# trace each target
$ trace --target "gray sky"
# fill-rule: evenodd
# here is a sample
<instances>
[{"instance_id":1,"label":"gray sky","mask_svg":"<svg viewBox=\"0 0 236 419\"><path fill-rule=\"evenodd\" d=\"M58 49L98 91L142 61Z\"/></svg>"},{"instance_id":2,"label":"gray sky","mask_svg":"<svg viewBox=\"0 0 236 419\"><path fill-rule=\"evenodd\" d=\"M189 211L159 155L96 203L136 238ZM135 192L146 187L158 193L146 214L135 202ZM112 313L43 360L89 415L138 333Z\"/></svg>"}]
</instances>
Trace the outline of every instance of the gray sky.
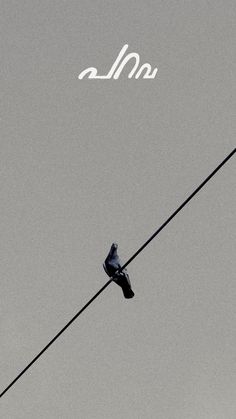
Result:
<instances>
[{"instance_id":1,"label":"gray sky","mask_svg":"<svg viewBox=\"0 0 236 419\"><path fill-rule=\"evenodd\" d=\"M171 213L235 146L235 69L236 1L20 1L1 1L2 16L1 103L1 293L0 318L1 364L0 385L2 391L9 383L107 280L101 265L113 241L118 241L121 258L126 261ZM198 195L128 267L135 295L133 300L125 300L119 287L112 283L87 310L5 395L0 401L0 414L5 419L71 418L94 419L234 419L236 415L236 358L235 211L235 157L233 157ZM100 74L107 73L121 48L127 42L130 52L139 52L141 60L159 68L155 80L128 79L129 65L118 80L78 80L78 74L87 67L96 66Z\"/></svg>"}]
</instances>

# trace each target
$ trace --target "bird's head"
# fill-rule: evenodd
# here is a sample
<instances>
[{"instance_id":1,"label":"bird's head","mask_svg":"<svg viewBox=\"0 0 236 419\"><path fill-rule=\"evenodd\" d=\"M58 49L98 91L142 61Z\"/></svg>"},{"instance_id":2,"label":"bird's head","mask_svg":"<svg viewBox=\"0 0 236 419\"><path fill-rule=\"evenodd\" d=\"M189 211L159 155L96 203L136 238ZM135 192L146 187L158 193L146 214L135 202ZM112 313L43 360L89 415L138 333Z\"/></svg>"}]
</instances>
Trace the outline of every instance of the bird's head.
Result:
<instances>
[{"instance_id":1,"label":"bird's head","mask_svg":"<svg viewBox=\"0 0 236 419\"><path fill-rule=\"evenodd\" d=\"M118 246L119 245L115 242L114 242L111 247L112 250L117 250Z\"/></svg>"}]
</instances>

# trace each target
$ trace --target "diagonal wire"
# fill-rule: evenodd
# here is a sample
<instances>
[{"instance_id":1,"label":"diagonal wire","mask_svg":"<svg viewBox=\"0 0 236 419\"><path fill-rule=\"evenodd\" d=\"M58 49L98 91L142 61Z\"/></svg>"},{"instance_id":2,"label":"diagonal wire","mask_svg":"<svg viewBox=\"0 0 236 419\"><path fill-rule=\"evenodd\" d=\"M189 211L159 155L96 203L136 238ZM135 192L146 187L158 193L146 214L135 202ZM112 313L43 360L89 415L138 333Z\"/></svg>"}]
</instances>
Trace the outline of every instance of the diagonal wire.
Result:
<instances>
[{"instance_id":1,"label":"diagonal wire","mask_svg":"<svg viewBox=\"0 0 236 419\"><path fill-rule=\"evenodd\" d=\"M157 236L160 232L177 214L202 188L217 172L228 160L232 157L236 150L236 147L208 176L191 194L170 216L156 231L130 258L121 268L119 268L118 272L122 271L126 266L131 263L144 248Z\"/></svg>"},{"instance_id":2,"label":"diagonal wire","mask_svg":"<svg viewBox=\"0 0 236 419\"><path fill-rule=\"evenodd\" d=\"M112 279L110 279L83 307L83 308L79 310L69 322L61 329L45 347L36 355L33 359L16 377L4 390L0 395L1 398L15 383L36 361L53 343L77 318L98 296L112 281Z\"/></svg>"},{"instance_id":3,"label":"diagonal wire","mask_svg":"<svg viewBox=\"0 0 236 419\"><path fill-rule=\"evenodd\" d=\"M120 272L131 263L144 248L157 236L160 232L182 209L200 190L218 171L228 160L232 157L236 150L236 147L208 176L191 194L170 216L152 235L128 260L124 265L117 270L117 273ZM54 342L79 316L104 290L108 285L112 282L113 278L110 278L105 284L74 316L53 338L33 359L0 394L1 398L16 382L36 361Z\"/></svg>"}]
</instances>

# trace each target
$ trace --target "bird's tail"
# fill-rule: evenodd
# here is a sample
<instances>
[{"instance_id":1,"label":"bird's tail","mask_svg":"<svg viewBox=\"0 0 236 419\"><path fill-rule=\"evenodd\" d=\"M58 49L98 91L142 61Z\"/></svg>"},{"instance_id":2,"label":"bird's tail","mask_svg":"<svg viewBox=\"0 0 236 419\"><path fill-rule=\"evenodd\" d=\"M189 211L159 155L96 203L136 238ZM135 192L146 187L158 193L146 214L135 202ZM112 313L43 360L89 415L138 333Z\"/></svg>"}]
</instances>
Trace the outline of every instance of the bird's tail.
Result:
<instances>
[{"instance_id":1,"label":"bird's tail","mask_svg":"<svg viewBox=\"0 0 236 419\"><path fill-rule=\"evenodd\" d=\"M121 272L120 275L115 278L115 281L122 289L124 297L128 299L133 298L135 294L134 293L131 287L129 276L127 273L128 272Z\"/></svg>"},{"instance_id":2,"label":"bird's tail","mask_svg":"<svg viewBox=\"0 0 236 419\"><path fill-rule=\"evenodd\" d=\"M135 294L134 293L131 288L125 287L122 288L124 296L127 300L128 299L133 298Z\"/></svg>"}]
</instances>

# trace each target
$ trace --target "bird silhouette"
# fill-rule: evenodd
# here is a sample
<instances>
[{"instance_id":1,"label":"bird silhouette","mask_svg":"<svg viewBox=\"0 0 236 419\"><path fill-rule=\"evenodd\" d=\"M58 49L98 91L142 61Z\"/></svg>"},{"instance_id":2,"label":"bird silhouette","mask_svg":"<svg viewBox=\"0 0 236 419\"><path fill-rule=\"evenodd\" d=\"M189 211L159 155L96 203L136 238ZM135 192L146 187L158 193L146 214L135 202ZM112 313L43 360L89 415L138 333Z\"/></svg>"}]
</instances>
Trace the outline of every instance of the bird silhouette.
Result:
<instances>
[{"instance_id":1,"label":"bird silhouette","mask_svg":"<svg viewBox=\"0 0 236 419\"><path fill-rule=\"evenodd\" d=\"M119 257L117 251L118 246L117 243L113 243L111 246L110 250L103 264L103 267L108 276L112 278L116 284L120 286L122 289L125 298L129 299L134 297L134 292L132 291L131 284L128 273L126 269L124 269L120 272L117 273L117 270L122 267L122 265Z\"/></svg>"}]
</instances>

